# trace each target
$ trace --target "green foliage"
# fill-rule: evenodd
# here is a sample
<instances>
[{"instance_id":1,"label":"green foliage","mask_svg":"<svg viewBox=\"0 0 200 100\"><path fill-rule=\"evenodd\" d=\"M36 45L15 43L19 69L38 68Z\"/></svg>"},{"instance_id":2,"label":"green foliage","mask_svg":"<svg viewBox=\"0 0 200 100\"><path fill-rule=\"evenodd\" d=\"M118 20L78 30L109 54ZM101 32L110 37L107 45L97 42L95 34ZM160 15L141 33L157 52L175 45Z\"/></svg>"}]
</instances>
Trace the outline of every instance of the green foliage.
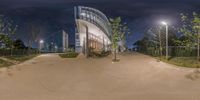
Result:
<instances>
[{"instance_id":1,"label":"green foliage","mask_svg":"<svg viewBox=\"0 0 200 100\"><path fill-rule=\"evenodd\" d=\"M12 65L14 63L11 63L7 61L0 59L0 68L3 67L7 67Z\"/></svg>"},{"instance_id":2,"label":"green foliage","mask_svg":"<svg viewBox=\"0 0 200 100\"><path fill-rule=\"evenodd\" d=\"M173 64L177 66L183 67L194 68L199 68L200 66L200 62L197 61L195 57L175 57L168 60L165 59L165 57L162 57L161 60L168 63Z\"/></svg>"},{"instance_id":3,"label":"green foliage","mask_svg":"<svg viewBox=\"0 0 200 100\"><path fill-rule=\"evenodd\" d=\"M149 44L151 42L153 42L153 46L158 45L160 45L159 42L161 42L161 48L162 46L163 48L166 44L165 45L166 39L166 27L164 26L154 26L150 28L145 32L145 37L149 40ZM169 27L168 30L168 42L169 46L174 46L174 40L177 39L176 32L177 34L177 29L173 28L175 27L169 26L167 27Z\"/></svg>"},{"instance_id":4,"label":"green foliage","mask_svg":"<svg viewBox=\"0 0 200 100\"><path fill-rule=\"evenodd\" d=\"M14 41L13 44L14 48L17 49L25 49L27 47L23 44L25 43L20 39L18 39Z\"/></svg>"},{"instance_id":5,"label":"green foliage","mask_svg":"<svg viewBox=\"0 0 200 100\"><path fill-rule=\"evenodd\" d=\"M1 44L0 45L4 44L5 46L9 48L10 47L12 42L11 38L7 35L3 34L0 34L0 42Z\"/></svg>"},{"instance_id":6,"label":"green foliage","mask_svg":"<svg viewBox=\"0 0 200 100\"><path fill-rule=\"evenodd\" d=\"M37 56L37 54L33 54L31 55L19 55L11 56L7 56L6 58L14 61L23 62L27 60L31 59Z\"/></svg>"},{"instance_id":7,"label":"green foliage","mask_svg":"<svg viewBox=\"0 0 200 100\"><path fill-rule=\"evenodd\" d=\"M21 63L28 60L33 58L37 56L38 55L32 54L34 55L28 55L30 56L25 55L15 56L7 56L2 59L0 57L0 68L3 67L8 67L12 65Z\"/></svg>"},{"instance_id":8,"label":"green foliage","mask_svg":"<svg viewBox=\"0 0 200 100\"><path fill-rule=\"evenodd\" d=\"M114 57L115 55L114 60L117 60L116 57L117 48L119 47L118 44L119 41L123 41L125 43L126 36L125 38L126 33L130 33L128 28L126 24L127 23L122 23L122 21L120 17L118 17L114 19L111 18L110 20L110 24L112 32L112 47L114 51Z\"/></svg>"},{"instance_id":9,"label":"green foliage","mask_svg":"<svg viewBox=\"0 0 200 100\"><path fill-rule=\"evenodd\" d=\"M200 54L199 56L200 52L199 50L200 44L200 15L195 12L194 11L191 17L190 17L187 15L181 14L182 22L183 25L182 26L180 29L180 32L184 34L183 35L181 39L176 40L176 43L179 45L189 47L187 48L193 47L197 47L197 58L200 62L200 56L199 58Z\"/></svg>"},{"instance_id":10,"label":"green foliage","mask_svg":"<svg viewBox=\"0 0 200 100\"><path fill-rule=\"evenodd\" d=\"M110 20L110 24L112 31L112 42L113 44L112 45L113 49L117 49L118 47L118 42L121 41L125 41L126 37L125 36L126 33L130 33L128 28L126 24L124 23L122 23L121 17L118 17L114 19L111 18Z\"/></svg>"},{"instance_id":11,"label":"green foliage","mask_svg":"<svg viewBox=\"0 0 200 100\"><path fill-rule=\"evenodd\" d=\"M65 58L76 58L79 54L75 52L67 52L69 53L59 54L60 57Z\"/></svg>"},{"instance_id":12,"label":"green foliage","mask_svg":"<svg viewBox=\"0 0 200 100\"><path fill-rule=\"evenodd\" d=\"M138 51L144 53L147 51L148 45L148 39L149 38L145 37L141 40L139 40L132 45L134 45L138 46Z\"/></svg>"},{"instance_id":13,"label":"green foliage","mask_svg":"<svg viewBox=\"0 0 200 100\"><path fill-rule=\"evenodd\" d=\"M191 17L188 16L190 15L184 15L183 13L181 14L182 26L179 30L180 30L180 32L184 35L181 38L175 41L178 44L176 45L182 46L193 47L197 45L197 39L199 38L197 33L200 31L200 18L199 14L198 14L194 12L193 11L193 16Z\"/></svg>"},{"instance_id":14,"label":"green foliage","mask_svg":"<svg viewBox=\"0 0 200 100\"><path fill-rule=\"evenodd\" d=\"M2 15L0 15L0 43L2 44L6 44L4 45L8 48L12 48L13 46L12 47L12 42L13 42L11 38L14 34L16 34L17 28L18 26L13 24L15 23L9 18Z\"/></svg>"},{"instance_id":15,"label":"green foliage","mask_svg":"<svg viewBox=\"0 0 200 100\"><path fill-rule=\"evenodd\" d=\"M161 55L166 52L164 50L166 46L166 27L164 26L154 26L148 29L144 32L144 38L141 40L139 40L132 45L137 46L138 50L137 48L138 51L149 55L156 56L157 56ZM176 36L176 31L178 31L174 28L170 26L169 25L168 34L168 42L169 46L174 46L174 39L175 41L177 37Z\"/></svg>"},{"instance_id":16,"label":"green foliage","mask_svg":"<svg viewBox=\"0 0 200 100\"><path fill-rule=\"evenodd\" d=\"M107 57L110 53L110 51L102 51L100 52L92 52L88 55L91 57L99 57L97 58Z\"/></svg>"}]
</instances>

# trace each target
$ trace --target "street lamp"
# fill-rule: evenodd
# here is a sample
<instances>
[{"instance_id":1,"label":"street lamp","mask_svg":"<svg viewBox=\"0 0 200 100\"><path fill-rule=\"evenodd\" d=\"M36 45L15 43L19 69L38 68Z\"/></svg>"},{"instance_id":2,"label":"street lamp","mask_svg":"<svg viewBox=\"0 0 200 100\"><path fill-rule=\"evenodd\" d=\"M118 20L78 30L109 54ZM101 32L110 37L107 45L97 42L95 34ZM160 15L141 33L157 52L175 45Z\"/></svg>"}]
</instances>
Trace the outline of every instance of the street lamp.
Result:
<instances>
[{"instance_id":1,"label":"street lamp","mask_svg":"<svg viewBox=\"0 0 200 100\"><path fill-rule=\"evenodd\" d=\"M54 49L55 47L55 53L56 53L58 48L55 44Z\"/></svg>"},{"instance_id":2,"label":"street lamp","mask_svg":"<svg viewBox=\"0 0 200 100\"><path fill-rule=\"evenodd\" d=\"M44 40L40 40L39 43L39 49L41 53L42 46L44 42Z\"/></svg>"},{"instance_id":3,"label":"street lamp","mask_svg":"<svg viewBox=\"0 0 200 100\"><path fill-rule=\"evenodd\" d=\"M44 40L40 40L40 44L44 43Z\"/></svg>"},{"instance_id":4,"label":"street lamp","mask_svg":"<svg viewBox=\"0 0 200 100\"><path fill-rule=\"evenodd\" d=\"M167 22L164 21L160 22L164 25L167 25Z\"/></svg>"},{"instance_id":5,"label":"street lamp","mask_svg":"<svg viewBox=\"0 0 200 100\"><path fill-rule=\"evenodd\" d=\"M166 58L168 61L168 23L164 21L163 21L160 23L166 26Z\"/></svg>"}]
</instances>

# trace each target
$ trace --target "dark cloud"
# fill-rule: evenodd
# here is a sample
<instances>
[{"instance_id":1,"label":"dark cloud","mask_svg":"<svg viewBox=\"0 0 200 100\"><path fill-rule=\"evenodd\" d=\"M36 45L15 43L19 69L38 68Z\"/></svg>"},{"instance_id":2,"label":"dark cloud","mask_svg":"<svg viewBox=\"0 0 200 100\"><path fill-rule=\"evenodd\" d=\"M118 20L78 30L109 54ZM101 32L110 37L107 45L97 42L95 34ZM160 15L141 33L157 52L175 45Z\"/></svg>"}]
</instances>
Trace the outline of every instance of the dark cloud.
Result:
<instances>
[{"instance_id":1,"label":"dark cloud","mask_svg":"<svg viewBox=\"0 0 200 100\"><path fill-rule=\"evenodd\" d=\"M198 11L200 6L200 0L0 0L0 14L3 14L14 17L17 20L18 24L24 25L30 21L34 21L43 22L45 28L47 33L50 33L65 28L72 31L72 35L74 31L72 27L74 26L73 13L73 6L80 5L88 6L96 8L104 12L107 16L112 17L121 16L125 21L129 23L129 26L135 34L129 38L129 46L133 42L142 37L141 33L142 34L145 28L149 26L154 24L158 24L157 22L161 20L169 20L170 23L174 25L177 24L179 18L179 14L182 12L188 13L186 12ZM22 26L21 31L20 29L22 35L25 31Z\"/></svg>"}]
</instances>

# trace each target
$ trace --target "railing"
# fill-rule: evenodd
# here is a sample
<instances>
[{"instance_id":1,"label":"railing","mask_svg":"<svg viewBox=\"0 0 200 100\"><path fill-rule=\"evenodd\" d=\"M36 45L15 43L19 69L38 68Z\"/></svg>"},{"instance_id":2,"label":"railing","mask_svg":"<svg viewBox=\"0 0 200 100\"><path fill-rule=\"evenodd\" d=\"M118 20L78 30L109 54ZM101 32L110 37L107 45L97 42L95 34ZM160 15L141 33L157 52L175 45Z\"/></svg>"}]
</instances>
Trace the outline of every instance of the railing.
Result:
<instances>
[{"instance_id":1,"label":"railing","mask_svg":"<svg viewBox=\"0 0 200 100\"><path fill-rule=\"evenodd\" d=\"M197 55L197 49L196 47L192 47L176 46L169 46L168 49L169 51L168 52L169 56L174 57L196 57ZM148 47L146 48L138 48L138 51L149 55L155 56L159 56L161 54L159 53L160 51L158 47L157 48L153 47ZM165 56L166 52L165 51L165 46L162 51L162 55Z\"/></svg>"},{"instance_id":2,"label":"railing","mask_svg":"<svg viewBox=\"0 0 200 100\"><path fill-rule=\"evenodd\" d=\"M32 50L24 49L11 49L13 50L9 49L0 49L0 57L3 56L20 56L33 54L37 54L40 52L38 50L34 50L30 49Z\"/></svg>"}]
</instances>

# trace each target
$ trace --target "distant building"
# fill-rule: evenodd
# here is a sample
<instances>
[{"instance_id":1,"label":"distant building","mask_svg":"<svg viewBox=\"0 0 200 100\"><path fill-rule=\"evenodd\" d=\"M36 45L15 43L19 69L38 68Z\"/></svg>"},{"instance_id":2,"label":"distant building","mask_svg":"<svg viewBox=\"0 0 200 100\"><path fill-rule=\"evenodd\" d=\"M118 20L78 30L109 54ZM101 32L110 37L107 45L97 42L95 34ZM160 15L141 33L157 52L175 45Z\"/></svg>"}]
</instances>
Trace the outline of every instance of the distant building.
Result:
<instances>
[{"instance_id":1,"label":"distant building","mask_svg":"<svg viewBox=\"0 0 200 100\"><path fill-rule=\"evenodd\" d=\"M88 54L91 50L95 52L104 51L102 50L107 51L111 50L111 46L110 48L111 42L111 29L109 25L109 21L108 19L103 13L96 9L88 7L81 6L77 6L76 8L75 6L75 18L77 29L76 27L77 31L75 37L75 48L76 52L82 53L84 54Z\"/></svg>"},{"instance_id":2,"label":"distant building","mask_svg":"<svg viewBox=\"0 0 200 100\"><path fill-rule=\"evenodd\" d=\"M43 47L40 47L43 52L66 52L68 50L69 46L69 36L67 32L63 30L64 31L61 31L57 33L56 34L51 36L52 37L49 37L45 40L44 41L43 45L39 45Z\"/></svg>"},{"instance_id":3,"label":"distant building","mask_svg":"<svg viewBox=\"0 0 200 100\"><path fill-rule=\"evenodd\" d=\"M117 52L123 52L127 49L125 45L125 41L122 40L118 42L119 47L118 48Z\"/></svg>"},{"instance_id":4,"label":"distant building","mask_svg":"<svg viewBox=\"0 0 200 100\"><path fill-rule=\"evenodd\" d=\"M62 44L63 52L66 52L69 46L69 38L68 33L66 33L63 29L63 31L62 35L63 33L62 38L63 36L62 40Z\"/></svg>"}]
</instances>

